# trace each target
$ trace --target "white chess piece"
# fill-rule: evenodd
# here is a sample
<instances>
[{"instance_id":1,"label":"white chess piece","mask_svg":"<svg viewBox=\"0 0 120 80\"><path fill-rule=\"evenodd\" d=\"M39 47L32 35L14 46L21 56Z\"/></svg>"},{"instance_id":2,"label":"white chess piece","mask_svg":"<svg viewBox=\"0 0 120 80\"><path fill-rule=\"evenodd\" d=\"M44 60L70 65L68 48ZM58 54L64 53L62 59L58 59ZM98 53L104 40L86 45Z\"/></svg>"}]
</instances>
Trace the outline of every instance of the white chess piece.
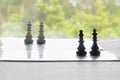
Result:
<instances>
[{"instance_id":1,"label":"white chess piece","mask_svg":"<svg viewBox=\"0 0 120 80\"><path fill-rule=\"evenodd\" d=\"M3 45L1 41L0 39L0 49L2 45Z\"/></svg>"},{"instance_id":2,"label":"white chess piece","mask_svg":"<svg viewBox=\"0 0 120 80\"><path fill-rule=\"evenodd\" d=\"M3 52L1 48L2 44L3 45L0 39L0 59L2 56Z\"/></svg>"}]
</instances>

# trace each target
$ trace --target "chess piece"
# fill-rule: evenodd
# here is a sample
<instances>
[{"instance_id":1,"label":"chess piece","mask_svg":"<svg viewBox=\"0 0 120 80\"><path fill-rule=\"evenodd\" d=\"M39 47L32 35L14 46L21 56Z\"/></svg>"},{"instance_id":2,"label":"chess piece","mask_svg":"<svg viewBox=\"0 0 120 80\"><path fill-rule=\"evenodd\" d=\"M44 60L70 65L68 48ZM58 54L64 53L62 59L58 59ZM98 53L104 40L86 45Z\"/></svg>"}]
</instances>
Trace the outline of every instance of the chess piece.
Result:
<instances>
[{"instance_id":1,"label":"chess piece","mask_svg":"<svg viewBox=\"0 0 120 80\"><path fill-rule=\"evenodd\" d=\"M94 29L93 30L93 34L92 32L93 38L93 43L92 48L91 46L92 51L90 51L90 55L93 56L99 56L100 54L99 48L97 44L97 35L96 31L98 30Z\"/></svg>"},{"instance_id":2,"label":"chess piece","mask_svg":"<svg viewBox=\"0 0 120 80\"><path fill-rule=\"evenodd\" d=\"M79 56L86 56L86 53L85 48L83 42L84 44L83 35L84 37L83 32L82 30L78 31L80 32L79 37L79 45L77 53L76 51L78 57Z\"/></svg>"},{"instance_id":3,"label":"chess piece","mask_svg":"<svg viewBox=\"0 0 120 80\"><path fill-rule=\"evenodd\" d=\"M31 26L32 26L30 22L28 22L27 27L27 33L25 37L27 38L24 40L25 44L32 44L33 43L31 31Z\"/></svg>"},{"instance_id":4,"label":"chess piece","mask_svg":"<svg viewBox=\"0 0 120 80\"><path fill-rule=\"evenodd\" d=\"M2 48L1 48L3 44L2 43L0 39L0 58L2 58L3 53Z\"/></svg>"},{"instance_id":5,"label":"chess piece","mask_svg":"<svg viewBox=\"0 0 120 80\"><path fill-rule=\"evenodd\" d=\"M43 22L41 22L39 28L40 26L39 34L37 42L37 44L44 44L45 42L43 32L44 32L43 29L44 25L43 27Z\"/></svg>"},{"instance_id":6,"label":"chess piece","mask_svg":"<svg viewBox=\"0 0 120 80\"><path fill-rule=\"evenodd\" d=\"M3 44L1 41L0 39L0 49Z\"/></svg>"}]
</instances>

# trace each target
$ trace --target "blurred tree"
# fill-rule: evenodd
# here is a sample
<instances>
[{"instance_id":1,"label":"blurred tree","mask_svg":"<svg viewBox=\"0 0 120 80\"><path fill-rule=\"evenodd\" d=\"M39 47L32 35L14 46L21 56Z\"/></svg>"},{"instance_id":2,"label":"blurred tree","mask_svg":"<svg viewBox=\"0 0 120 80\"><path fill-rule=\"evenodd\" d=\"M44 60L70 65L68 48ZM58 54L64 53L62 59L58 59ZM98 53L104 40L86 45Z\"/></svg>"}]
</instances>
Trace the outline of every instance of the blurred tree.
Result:
<instances>
[{"instance_id":1,"label":"blurred tree","mask_svg":"<svg viewBox=\"0 0 120 80\"><path fill-rule=\"evenodd\" d=\"M119 20L120 22L120 9L119 11L120 6L117 4L119 3L118 0L0 0L0 33L2 30L3 34L0 35L7 36L16 36L23 37L26 31L26 25L29 20L32 22L33 36L37 37L37 33L38 35L40 21L43 21L45 26L45 33L46 37L69 38L78 37L78 33L80 29L83 29L84 31L85 37L91 37L92 29L97 27L99 34L98 36L102 38L112 37L120 37L120 30L119 32L120 26ZM14 32L17 31L17 34Z\"/></svg>"}]
</instances>

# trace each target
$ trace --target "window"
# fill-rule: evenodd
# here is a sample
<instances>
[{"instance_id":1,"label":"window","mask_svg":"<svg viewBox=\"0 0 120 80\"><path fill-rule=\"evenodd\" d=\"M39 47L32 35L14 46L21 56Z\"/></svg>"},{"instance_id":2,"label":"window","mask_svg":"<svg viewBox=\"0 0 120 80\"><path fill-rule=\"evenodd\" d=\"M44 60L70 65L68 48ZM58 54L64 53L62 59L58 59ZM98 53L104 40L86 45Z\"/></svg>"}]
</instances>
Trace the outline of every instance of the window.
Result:
<instances>
[{"instance_id":1,"label":"window","mask_svg":"<svg viewBox=\"0 0 120 80\"><path fill-rule=\"evenodd\" d=\"M0 36L3 37L24 37L26 33L26 28L28 21L30 21L32 25L32 31L33 37L37 37L37 36L39 29L40 22L44 22L44 26L45 36L49 38L74 38L78 37L78 34L80 29L84 30L85 37L91 37L92 29L95 28L97 29L99 34L98 35L99 38L116 38L120 37L120 12L119 7L120 9L120 0L9 0L0 0Z\"/></svg>"}]
</instances>

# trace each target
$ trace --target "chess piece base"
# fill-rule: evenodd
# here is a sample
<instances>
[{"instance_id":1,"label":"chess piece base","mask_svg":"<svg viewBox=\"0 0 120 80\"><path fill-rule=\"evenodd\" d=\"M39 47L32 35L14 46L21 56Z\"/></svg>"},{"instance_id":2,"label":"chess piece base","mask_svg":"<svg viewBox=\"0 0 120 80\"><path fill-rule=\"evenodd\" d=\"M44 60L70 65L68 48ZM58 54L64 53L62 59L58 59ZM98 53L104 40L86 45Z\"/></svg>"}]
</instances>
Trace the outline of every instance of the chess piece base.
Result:
<instances>
[{"instance_id":1,"label":"chess piece base","mask_svg":"<svg viewBox=\"0 0 120 80\"><path fill-rule=\"evenodd\" d=\"M33 40L29 40L25 39L24 42L26 44L32 44L33 42Z\"/></svg>"},{"instance_id":2,"label":"chess piece base","mask_svg":"<svg viewBox=\"0 0 120 80\"><path fill-rule=\"evenodd\" d=\"M90 51L90 55L93 56L100 56L100 52L98 51Z\"/></svg>"},{"instance_id":3,"label":"chess piece base","mask_svg":"<svg viewBox=\"0 0 120 80\"><path fill-rule=\"evenodd\" d=\"M77 56L86 56L86 52L84 51L77 51L76 54L77 52Z\"/></svg>"},{"instance_id":4,"label":"chess piece base","mask_svg":"<svg viewBox=\"0 0 120 80\"><path fill-rule=\"evenodd\" d=\"M45 44L46 41L44 40L37 40L37 44Z\"/></svg>"}]
</instances>

